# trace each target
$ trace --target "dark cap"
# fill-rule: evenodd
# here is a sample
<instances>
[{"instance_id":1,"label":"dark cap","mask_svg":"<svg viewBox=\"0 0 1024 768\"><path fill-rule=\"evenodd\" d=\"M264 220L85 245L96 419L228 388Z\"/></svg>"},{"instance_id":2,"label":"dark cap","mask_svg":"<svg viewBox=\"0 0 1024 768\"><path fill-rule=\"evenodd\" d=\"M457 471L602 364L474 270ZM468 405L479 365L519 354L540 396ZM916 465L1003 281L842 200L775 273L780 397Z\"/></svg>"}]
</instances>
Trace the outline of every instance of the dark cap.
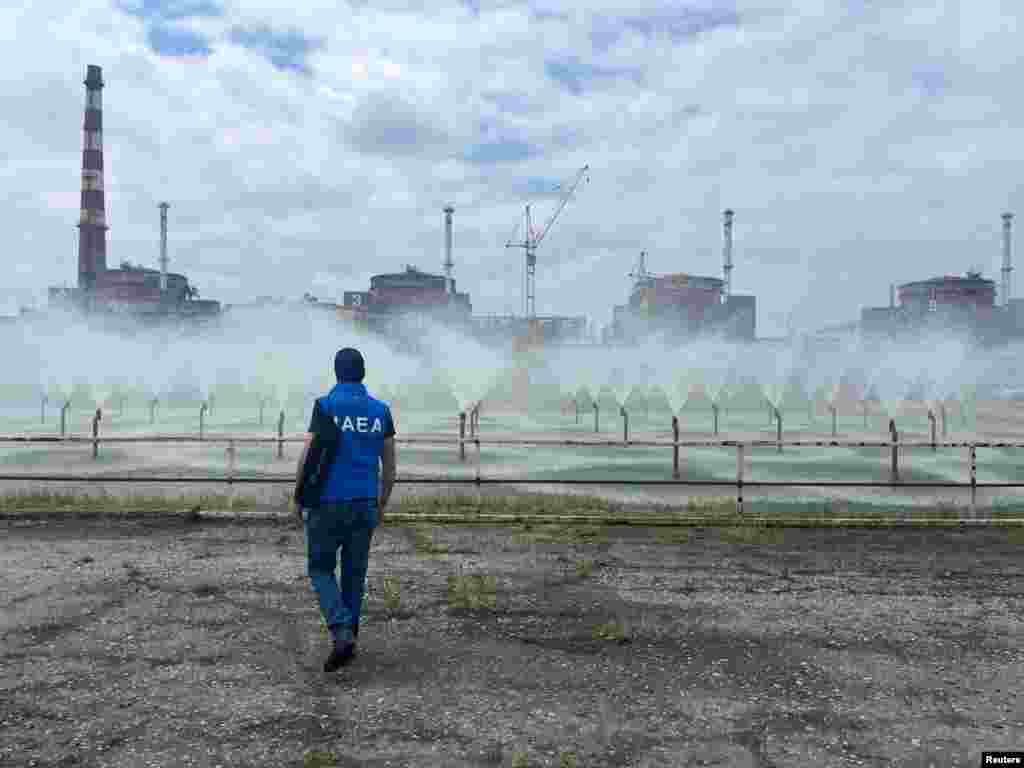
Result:
<instances>
[{"instance_id":1,"label":"dark cap","mask_svg":"<svg viewBox=\"0 0 1024 768\"><path fill-rule=\"evenodd\" d=\"M334 366L338 382L361 382L365 376L365 365L364 360L360 352L353 348L343 348L336 354Z\"/></svg>"}]
</instances>

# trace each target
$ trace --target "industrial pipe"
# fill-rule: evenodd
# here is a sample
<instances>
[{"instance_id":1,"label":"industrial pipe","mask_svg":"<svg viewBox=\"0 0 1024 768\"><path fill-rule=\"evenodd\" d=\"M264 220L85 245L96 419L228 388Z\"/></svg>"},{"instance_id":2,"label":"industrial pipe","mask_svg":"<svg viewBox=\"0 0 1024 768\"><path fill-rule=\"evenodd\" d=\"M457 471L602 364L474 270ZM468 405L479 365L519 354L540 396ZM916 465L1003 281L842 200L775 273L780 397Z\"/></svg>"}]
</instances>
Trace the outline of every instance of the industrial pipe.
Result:
<instances>
[{"instance_id":1,"label":"industrial pipe","mask_svg":"<svg viewBox=\"0 0 1024 768\"><path fill-rule=\"evenodd\" d=\"M277 455L278 459L283 459L284 455L283 451L284 445L283 438L285 413L282 409L279 414L277 430L278 434L278 453Z\"/></svg>"},{"instance_id":2,"label":"industrial pipe","mask_svg":"<svg viewBox=\"0 0 1024 768\"><path fill-rule=\"evenodd\" d=\"M102 417L102 413L101 408L97 408L94 415L92 422L93 450L93 460L98 459L98 444L99 446L98 435L99 423Z\"/></svg>"},{"instance_id":3,"label":"industrial pipe","mask_svg":"<svg viewBox=\"0 0 1024 768\"><path fill-rule=\"evenodd\" d=\"M459 446L460 461L465 461L465 443L464 443L466 427L466 416L465 412L461 412L459 416L460 425L459 430L460 441Z\"/></svg>"},{"instance_id":4,"label":"industrial pipe","mask_svg":"<svg viewBox=\"0 0 1024 768\"><path fill-rule=\"evenodd\" d=\"M620 407L620 412L623 419L623 428L624 442L628 443L629 440L628 433L629 422L628 417L628 413L624 407Z\"/></svg>"},{"instance_id":5,"label":"industrial pipe","mask_svg":"<svg viewBox=\"0 0 1024 768\"><path fill-rule=\"evenodd\" d=\"M679 465L679 448L678 444L679 438L679 422L677 417L673 416L672 420L673 440L676 444L673 447L673 478L677 480L680 476Z\"/></svg>"},{"instance_id":6,"label":"industrial pipe","mask_svg":"<svg viewBox=\"0 0 1024 768\"><path fill-rule=\"evenodd\" d=\"M70 404L70 400L66 400L62 407L61 412L61 437L63 438L66 433L66 415L71 403Z\"/></svg>"},{"instance_id":7,"label":"industrial pipe","mask_svg":"<svg viewBox=\"0 0 1024 768\"><path fill-rule=\"evenodd\" d=\"M898 434L894 419L891 418L889 422L889 430L892 444L891 453L891 476L893 483L899 480L898 462Z\"/></svg>"},{"instance_id":8,"label":"industrial pipe","mask_svg":"<svg viewBox=\"0 0 1024 768\"><path fill-rule=\"evenodd\" d=\"M774 408L777 425L777 433L778 453L783 453L782 440L782 419L781 414L778 408Z\"/></svg>"},{"instance_id":9,"label":"industrial pipe","mask_svg":"<svg viewBox=\"0 0 1024 768\"><path fill-rule=\"evenodd\" d=\"M936 441L936 418L933 410L929 409L928 414L928 418L930 422L931 440L933 452L937 450Z\"/></svg>"},{"instance_id":10,"label":"industrial pipe","mask_svg":"<svg viewBox=\"0 0 1024 768\"><path fill-rule=\"evenodd\" d=\"M837 410L835 404L829 404L829 410L831 411L832 419L832 436L835 437L837 436Z\"/></svg>"},{"instance_id":11,"label":"industrial pipe","mask_svg":"<svg viewBox=\"0 0 1024 768\"><path fill-rule=\"evenodd\" d=\"M41 398L41 424L45 424L45 412L46 406L48 402L48 398L45 394Z\"/></svg>"},{"instance_id":12,"label":"industrial pipe","mask_svg":"<svg viewBox=\"0 0 1024 768\"><path fill-rule=\"evenodd\" d=\"M200 409L199 418L199 438L202 442L204 435L204 424L205 414L208 407L206 402L203 402Z\"/></svg>"},{"instance_id":13,"label":"industrial pipe","mask_svg":"<svg viewBox=\"0 0 1024 768\"><path fill-rule=\"evenodd\" d=\"M594 429L595 433L599 433L599 406L596 400L593 404L594 416Z\"/></svg>"},{"instance_id":14,"label":"industrial pipe","mask_svg":"<svg viewBox=\"0 0 1024 768\"><path fill-rule=\"evenodd\" d=\"M153 425L155 422L155 410L158 402L157 398L153 398L149 403L150 417L150 425Z\"/></svg>"},{"instance_id":15,"label":"industrial pipe","mask_svg":"<svg viewBox=\"0 0 1024 768\"><path fill-rule=\"evenodd\" d=\"M719 407L716 403L712 403L713 419L713 425L714 435L718 436L719 432Z\"/></svg>"},{"instance_id":16,"label":"industrial pipe","mask_svg":"<svg viewBox=\"0 0 1024 768\"><path fill-rule=\"evenodd\" d=\"M945 403L940 403L940 411L942 426L942 437L945 438L947 437L947 411Z\"/></svg>"}]
</instances>

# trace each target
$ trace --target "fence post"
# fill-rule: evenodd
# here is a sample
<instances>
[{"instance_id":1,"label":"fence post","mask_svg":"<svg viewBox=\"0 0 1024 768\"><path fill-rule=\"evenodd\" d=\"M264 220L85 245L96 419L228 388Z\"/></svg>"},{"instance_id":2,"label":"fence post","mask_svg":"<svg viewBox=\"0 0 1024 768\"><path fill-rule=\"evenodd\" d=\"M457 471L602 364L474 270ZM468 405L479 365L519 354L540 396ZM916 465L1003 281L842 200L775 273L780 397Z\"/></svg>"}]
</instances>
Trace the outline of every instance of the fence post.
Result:
<instances>
[{"instance_id":1,"label":"fence post","mask_svg":"<svg viewBox=\"0 0 1024 768\"><path fill-rule=\"evenodd\" d=\"M70 400L66 400L62 407L61 412L61 436L63 439L66 435L66 415L68 410L70 406Z\"/></svg>"},{"instance_id":2,"label":"fence post","mask_svg":"<svg viewBox=\"0 0 1024 768\"><path fill-rule=\"evenodd\" d=\"M97 408L94 416L92 422L93 448L93 458L94 460L98 459L98 435L99 423L101 419L101 409Z\"/></svg>"},{"instance_id":3,"label":"fence post","mask_svg":"<svg viewBox=\"0 0 1024 768\"><path fill-rule=\"evenodd\" d=\"M737 447L737 511L739 515L743 515L744 511L743 488L744 454L744 444L738 442Z\"/></svg>"},{"instance_id":4,"label":"fence post","mask_svg":"<svg viewBox=\"0 0 1024 768\"><path fill-rule=\"evenodd\" d=\"M928 416L930 423L931 441L933 452L937 450L936 441L936 418L933 410L928 410Z\"/></svg>"},{"instance_id":5,"label":"fence post","mask_svg":"<svg viewBox=\"0 0 1024 768\"><path fill-rule=\"evenodd\" d=\"M284 445L283 440L283 431L285 415L283 409L279 414L278 425L277 429L278 433L278 459L284 459L283 448Z\"/></svg>"},{"instance_id":6,"label":"fence post","mask_svg":"<svg viewBox=\"0 0 1024 768\"><path fill-rule=\"evenodd\" d=\"M672 422L673 438L674 442L673 451L673 478L678 480L680 476L679 463L679 424L677 416L673 416Z\"/></svg>"},{"instance_id":7,"label":"fence post","mask_svg":"<svg viewBox=\"0 0 1024 768\"><path fill-rule=\"evenodd\" d=\"M228 507L229 511L233 510L233 504L235 499L236 489L233 482L233 478L236 470L236 450L234 441L230 439L227 449L228 466L227 477L227 481L229 486Z\"/></svg>"},{"instance_id":8,"label":"fence post","mask_svg":"<svg viewBox=\"0 0 1024 768\"><path fill-rule=\"evenodd\" d=\"M714 435L718 436L719 432L719 408L717 404L712 403L713 419L713 427Z\"/></svg>"},{"instance_id":9,"label":"fence post","mask_svg":"<svg viewBox=\"0 0 1024 768\"><path fill-rule=\"evenodd\" d=\"M898 433L896 428L894 419L890 419L889 427L892 445L891 452L891 478L892 482L897 482L899 478L898 461Z\"/></svg>"},{"instance_id":10,"label":"fence post","mask_svg":"<svg viewBox=\"0 0 1024 768\"><path fill-rule=\"evenodd\" d=\"M775 414L777 425L777 446L778 453L783 453L782 438L782 418L779 410L776 406L775 410Z\"/></svg>"},{"instance_id":11,"label":"fence post","mask_svg":"<svg viewBox=\"0 0 1024 768\"><path fill-rule=\"evenodd\" d=\"M940 411L942 426L942 434L943 438L947 438L947 411L945 403L940 404Z\"/></svg>"},{"instance_id":12,"label":"fence post","mask_svg":"<svg viewBox=\"0 0 1024 768\"><path fill-rule=\"evenodd\" d=\"M595 433L599 433L599 406L597 402L593 402L594 416L594 429Z\"/></svg>"},{"instance_id":13,"label":"fence post","mask_svg":"<svg viewBox=\"0 0 1024 768\"><path fill-rule=\"evenodd\" d=\"M972 444L969 450L970 476L971 491L970 500L970 513L973 518L976 514L977 471L976 460L976 447Z\"/></svg>"},{"instance_id":14,"label":"fence post","mask_svg":"<svg viewBox=\"0 0 1024 768\"><path fill-rule=\"evenodd\" d=\"M620 407L620 411L623 418L623 425L624 443L628 443L629 441L628 429L629 425L628 413L624 407Z\"/></svg>"},{"instance_id":15,"label":"fence post","mask_svg":"<svg viewBox=\"0 0 1024 768\"><path fill-rule=\"evenodd\" d=\"M199 440L203 442L204 436L204 423L205 415L207 408L207 404L204 402L201 406L200 410L199 419Z\"/></svg>"},{"instance_id":16,"label":"fence post","mask_svg":"<svg viewBox=\"0 0 1024 768\"><path fill-rule=\"evenodd\" d=\"M41 424L45 424L45 413L46 407L48 400L47 396L43 395L41 399Z\"/></svg>"},{"instance_id":17,"label":"fence post","mask_svg":"<svg viewBox=\"0 0 1024 768\"><path fill-rule=\"evenodd\" d=\"M465 412L461 412L459 416L460 425L459 428L459 449L460 461L465 461L465 445L464 441L465 437L466 421L466 416Z\"/></svg>"},{"instance_id":18,"label":"fence post","mask_svg":"<svg viewBox=\"0 0 1024 768\"><path fill-rule=\"evenodd\" d=\"M482 490L480 481L481 479L481 446L478 436L475 440L476 446L476 470L475 477L476 485L478 510L482 505Z\"/></svg>"}]
</instances>

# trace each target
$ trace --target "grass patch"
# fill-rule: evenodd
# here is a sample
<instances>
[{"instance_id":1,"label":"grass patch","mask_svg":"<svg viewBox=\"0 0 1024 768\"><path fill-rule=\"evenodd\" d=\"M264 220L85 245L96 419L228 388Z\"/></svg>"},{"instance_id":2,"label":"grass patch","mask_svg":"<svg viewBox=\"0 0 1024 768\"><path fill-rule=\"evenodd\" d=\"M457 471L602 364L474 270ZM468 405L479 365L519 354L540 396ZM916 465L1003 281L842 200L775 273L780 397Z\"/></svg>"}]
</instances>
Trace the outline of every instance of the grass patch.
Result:
<instances>
[{"instance_id":1,"label":"grass patch","mask_svg":"<svg viewBox=\"0 0 1024 768\"><path fill-rule=\"evenodd\" d=\"M594 544L603 543L608 539L607 527L599 525L535 524L525 523L513 538L518 544Z\"/></svg>"},{"instance_id":2,"label":"grass patch","mask_svg":"<svg viewBox=\"0 0 1024 768\"><path fill-rule=\"evenodd\" d=\"M512 768L529 768L530 764L527 752L517 752L513 754L511 764Z\"/></svg>"},{"instance_id":3,"label":"grass patch","mask_svg":"<svg viewBox=\"0 0 1024 768\"><path fill-rule=\"evenodd\" d=\"M338 766L338 758L332 753L327 751L309 750L303 756L303 768L333 768Z\"/></svg>"},{"instance_id":4,"label":"grass patch","mask_svg":"<svg viewBox=\"0 0 1024 768\"><path fill-rule=\"evenodd\" d=\"M383 589L384 605L389 614L394 614L398 613L401 607L401 590L399 578L386 576L384 579Z\"/></svg>"},{"instance_id":5,"label":"grass patch","mask_svg":"<svg viewBox=\"0 0 1024 768\"><path fill-rule=\"evenodd\" d=\"M0 496L0 514L53 513L71 513L85 515L140 513L160 514L177 513L197 507L201 509L227 509L231 500L229 494L204 494L197 497L184 495L163 497L128 494L114 494L103 492L92 494L68 492L60 493L44 491L17 491ZM233 510L248 511L259 509L261 505L256 499L236 497L230 505Z\"/></svg>"},{"instance_id":6,"label":"grass patch","mask_svg":"<svg viewBox=\"0 0 1024 768\"><path fill-rule=\"evenodd\" d=\"M1017 546L1020 546L1024 545L1024 528L1015 527L1005 529L1007 534L1007 538L1010 543Z\"/></svg>"},{"instance_id":7,"label":"grass patch","mask_svg":"<svg viewBox=\"0 0 1024 768\"><path fill-rule=\"evenodd\" d=\"M513 494L497 496L485 496L479 499L473 494L450 493L444 494L415 496L398 501L393 508L395 513L415 515L444 515L477 513L528 518L540 515L550 515L554 509L564 515L605 515L619 511L621 506L600 498L567 494L561 495L539 494Z\"/></svg>"},{"instance_id":8,"label":"grass patch","mask_svg":"<svg viewBox=\"0 0 1024 768\"><path fill-rule=\"evenodd\" d=\"M574 752L562 752L559 756L559 762L558 764L559 768L578 768L578 761Z\"/></svg>"},{"instance_id":9,"label":"grass patch","mask_svg":"<svg viewBox=\"0 0 1024 768\"><path fill-rule=\"evenodd\" d=\"M616 621L608 621L594 628L593 633L594 639L598 640L614 642L624 642L628 637L628 632L626 627L622 622Z\"/></svg>"},{"instance_id":10,"label":"grass patch","mask_svg":"<svg viewBox=\"0 0 1024 768\"><path fill-rule=\"evenodd\" d=\"M763 524L756 524L743 526L728 526L718 529L720 541L737 544L766 545L776 545L784 543L784 534L782 528L770 527Z\"/></svg>"},{"instance_id":11,"label":"grass patch","mask_svg":"<svg viewBox=\"0 0 1024 768\"><path fill-rule=\"evenodd\" d=\"M497 606L497 582L495 577L484 574L460 574L449 576L448 581L448 601L451 608L475 610L486 609L495 610Z\"/></svg>"},{"instance_id":12,"label":"grass patch","mask_svg":"<svg viewBox=\"0 0 1024 768\"><path fill-rule=\"evenodd\" d=\"M661 544L671 545L688 543L690 539L690 532L688 528L669 527L665 528L660 528L656 530L656 541Z\"/></svg>"},{"instance_id":13,"label":"grass patch","mask_svg":"<svg viewBox=\"0 0 1024 768\"><path fill-rule=\"evenodd\" d=\"M590 577L593 573L595 566L594 560L581 560L576 562L575 569L577 576L584 579Z\"/></svg>"},{"instance_id":14,"label":"grass patch","mask_svg":"<svg viewBox=\"0 0 1024 768\"><path fill-rule=\"evenodd\" d=\"M428 529L420 527L413 528L413 545L415 553L430 556L440 555L448 553L448 547L435 541L432 531Z\"/></svg>"}]
</instances>

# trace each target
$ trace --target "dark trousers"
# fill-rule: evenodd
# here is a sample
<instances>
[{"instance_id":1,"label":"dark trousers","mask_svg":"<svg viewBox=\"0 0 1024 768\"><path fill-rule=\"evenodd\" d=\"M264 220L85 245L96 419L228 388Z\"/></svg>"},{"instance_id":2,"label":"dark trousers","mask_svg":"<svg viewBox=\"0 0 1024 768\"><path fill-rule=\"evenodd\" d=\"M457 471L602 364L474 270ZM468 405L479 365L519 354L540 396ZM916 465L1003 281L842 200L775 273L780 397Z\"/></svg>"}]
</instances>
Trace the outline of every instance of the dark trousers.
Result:
<instances>
[{"instance_id":1,"label":"dark trousers","mask_svg":"<svg viewBox=\"0 0 1024 768\"><path fill-rule=\"evenodd\" d=\"M370 545L376 521L377 499L362 499L336 504L328 504L308 510L305 524L308 556L308 574L318 598L321 612L328 627L338 642L347 642L357 636L365 586ZM335 574L340 553L341 566L340 579Z\"/></svg>"}]
</instances>

